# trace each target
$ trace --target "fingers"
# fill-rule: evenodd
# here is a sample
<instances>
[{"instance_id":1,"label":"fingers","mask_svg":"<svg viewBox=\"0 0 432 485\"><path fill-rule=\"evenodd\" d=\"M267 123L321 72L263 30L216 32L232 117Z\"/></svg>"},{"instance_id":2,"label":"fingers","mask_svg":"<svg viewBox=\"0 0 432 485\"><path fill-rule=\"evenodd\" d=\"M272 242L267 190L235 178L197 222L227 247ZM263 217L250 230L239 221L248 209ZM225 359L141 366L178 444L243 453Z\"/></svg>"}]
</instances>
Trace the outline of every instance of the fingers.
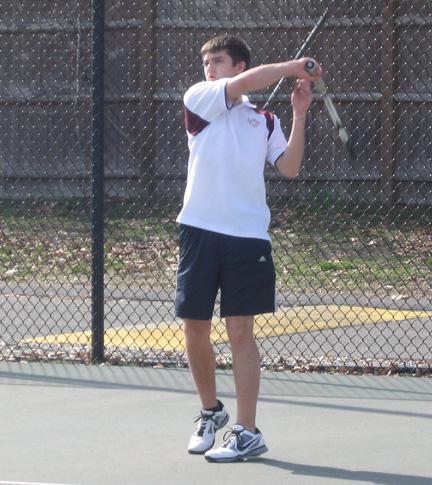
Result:
<instances>
[{"instance_id":1,"label":"fingers","mask_svg":"<svg viewBox=\"0 0 432 485\"><path fill-rule=\"evenodd\" d=\"M294 91L299 94L302 95L312 95L312 82L308 79L298 79L295 84L294 87Z\"/></svg>"},{"instance_id":2,"label":"fingers","mask_svg":"<svg viewBox=\"0 0 432 485\"><path fill-rule=\"evenodd\" d=\"M291 98L291 102L296 116L304 116L308 110L311 104L312 100L312 82L307 79L298 79L295 83Z\"/></svg>"}]
</instances>

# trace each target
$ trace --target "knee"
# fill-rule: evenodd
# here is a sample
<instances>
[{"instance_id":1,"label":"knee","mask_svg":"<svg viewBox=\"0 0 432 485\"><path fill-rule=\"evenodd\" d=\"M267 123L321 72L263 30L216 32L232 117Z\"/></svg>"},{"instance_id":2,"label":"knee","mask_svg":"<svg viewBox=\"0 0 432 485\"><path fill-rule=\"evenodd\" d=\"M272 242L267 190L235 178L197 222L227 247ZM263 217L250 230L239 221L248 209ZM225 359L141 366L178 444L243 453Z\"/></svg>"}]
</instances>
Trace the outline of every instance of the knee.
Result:
<instances>
[{"instance_id":1,"label":"knee","mask_svg":"<svg viewBox=\"0 0 432 485\"><path fill-rule=\"evenodd\" d=\"M186 340L190 342L197 341L210 340L211 323L210 321L190 320L184 320L184 331Z\"/></svg>"},{"instance_id":2,"label":"knee","mask_svg":"<svg viewBox=\"0 0 432 485\"><path fill-rule=\"evenodd\" d=\"M232 317L229 319L227 319L227 331L229 339L231 346L235 347L243 345L249 342L254 339L253 330L253 319L242 317Z\"/></svg>"}]
</instances>

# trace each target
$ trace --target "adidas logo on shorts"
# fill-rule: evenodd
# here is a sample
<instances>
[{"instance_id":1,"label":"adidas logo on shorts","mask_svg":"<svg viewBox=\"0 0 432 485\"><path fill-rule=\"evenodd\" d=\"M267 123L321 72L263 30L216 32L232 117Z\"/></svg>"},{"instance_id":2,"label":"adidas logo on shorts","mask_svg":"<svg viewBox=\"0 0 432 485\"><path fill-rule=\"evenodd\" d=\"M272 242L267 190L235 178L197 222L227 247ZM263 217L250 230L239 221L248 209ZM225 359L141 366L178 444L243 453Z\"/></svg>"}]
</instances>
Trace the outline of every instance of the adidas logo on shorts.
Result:
<instances>
[{"instance_id":1,"label":"adidas logo on shorts","mask_svg":"<svg viewBox=\"0 0 432 485\"><path fill-rule=\"evenodd\" d=\"M265 256L261 256L258 261L259 262L266 262L267 260Z\"/></svg>"}]
</instances>

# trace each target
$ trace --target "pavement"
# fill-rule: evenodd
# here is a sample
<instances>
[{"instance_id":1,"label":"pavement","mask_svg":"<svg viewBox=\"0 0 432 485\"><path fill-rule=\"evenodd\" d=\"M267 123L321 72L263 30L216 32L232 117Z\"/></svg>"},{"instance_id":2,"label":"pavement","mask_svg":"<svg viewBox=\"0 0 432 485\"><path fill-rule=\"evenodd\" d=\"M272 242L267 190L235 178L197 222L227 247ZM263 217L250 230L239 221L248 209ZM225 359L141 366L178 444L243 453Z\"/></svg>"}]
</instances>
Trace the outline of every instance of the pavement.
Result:
<instances>
[{"instance_id":1,"label":"pavement","mask_svg":"<svg viewBox=\"0 0 432 485\"><path fill-rule=\"evenodd\" d=\"M188 455L186 446L199 405L188 369L149 368L38 363L0 362L0 485L157 485L161 484L202 485L282 483L287 484L341 484L432 485L432 378L328 374L262 373L261 391L258 406L258 424L269 446L269 452L258 459L232 464L210 464L200 456ZM218 392L232 416L231 425L235 416L235 395L231 371L217 371ZM217 444L223 439L221 431L217 437Z\"/></svg>"}]
</instances>

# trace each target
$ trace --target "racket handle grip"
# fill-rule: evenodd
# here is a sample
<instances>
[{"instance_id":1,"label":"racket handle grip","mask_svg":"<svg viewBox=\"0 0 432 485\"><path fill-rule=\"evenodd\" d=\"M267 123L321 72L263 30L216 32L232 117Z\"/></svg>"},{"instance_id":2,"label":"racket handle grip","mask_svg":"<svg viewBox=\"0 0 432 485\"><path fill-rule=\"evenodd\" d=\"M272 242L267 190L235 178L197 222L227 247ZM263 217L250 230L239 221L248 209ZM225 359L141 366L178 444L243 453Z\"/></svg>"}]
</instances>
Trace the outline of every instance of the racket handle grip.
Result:
<instances>
[{"instance_id":1,"label":"racket handle grip","mask_svg":"<svg viewBox=\"0 0 432 485\"><path fill-rule=\"evenodd\" d=\"M325 95L327 91L327 87L322 79L318 79L318 80L314 82L315 87L317 92L321 95ZM311 59L307 61L305 65L305 69L309 74L314 75L315 73L317 63L312 59Z\"/></svg>"}]
</instances>

